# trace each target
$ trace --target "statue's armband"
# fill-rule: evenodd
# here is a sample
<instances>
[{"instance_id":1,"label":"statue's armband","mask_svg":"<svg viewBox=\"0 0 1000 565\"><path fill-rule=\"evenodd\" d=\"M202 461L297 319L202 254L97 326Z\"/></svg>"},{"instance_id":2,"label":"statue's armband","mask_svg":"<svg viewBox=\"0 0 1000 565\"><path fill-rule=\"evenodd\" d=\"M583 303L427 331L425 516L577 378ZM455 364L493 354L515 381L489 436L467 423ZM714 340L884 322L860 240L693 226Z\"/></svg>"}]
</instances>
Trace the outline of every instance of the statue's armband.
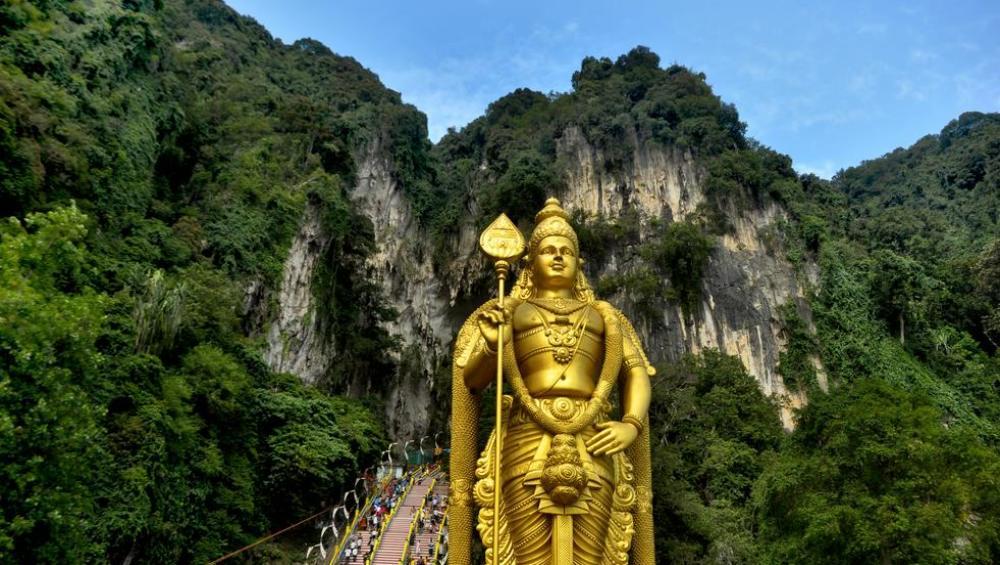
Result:
<instances>
[{"instance_id":1,"label":"statue's armband","mask_svg":"<svg viewBox=\"0 0 1000 565\"><path fill-rule=\"evenodd\" d=\"M619 322L623 333L622 348L623 359L622 368L622 377L629 375L636 368L642 368L649 377L655 375L656 371L648 359L643 349L638 334L625 316L618 311Z\"/></svg>"}]
</instances>

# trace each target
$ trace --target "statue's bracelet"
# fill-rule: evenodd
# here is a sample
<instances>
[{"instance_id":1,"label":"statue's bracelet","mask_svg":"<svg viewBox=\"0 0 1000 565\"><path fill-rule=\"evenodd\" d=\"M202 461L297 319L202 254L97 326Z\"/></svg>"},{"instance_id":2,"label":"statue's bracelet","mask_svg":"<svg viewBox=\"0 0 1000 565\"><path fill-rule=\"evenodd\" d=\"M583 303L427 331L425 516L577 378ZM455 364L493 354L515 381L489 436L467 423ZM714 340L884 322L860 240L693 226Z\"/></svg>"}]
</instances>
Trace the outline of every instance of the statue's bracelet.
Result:
<instances>
[{"instance_id":1,"label":"statue's bracelet","mask_svg":"<svg viewBox=\"0 0 1000 565\"><path fill-rule=\"evenodd\" d=\"M623 423L631 424L640 434L643 430L643 425L642 421L638 417L630 415L625 415L622 419Z\"/></svg>"}]
</instances>

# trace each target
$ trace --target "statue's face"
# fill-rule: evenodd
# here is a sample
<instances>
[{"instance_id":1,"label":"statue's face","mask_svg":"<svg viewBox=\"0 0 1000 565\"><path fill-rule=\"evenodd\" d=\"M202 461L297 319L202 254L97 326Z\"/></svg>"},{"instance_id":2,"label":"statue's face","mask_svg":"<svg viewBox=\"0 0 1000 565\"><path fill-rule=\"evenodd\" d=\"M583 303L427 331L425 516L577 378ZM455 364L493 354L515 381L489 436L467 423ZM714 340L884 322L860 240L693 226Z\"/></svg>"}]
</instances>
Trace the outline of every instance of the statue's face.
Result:
<instances>
[{"instance_id":1,"label":"statue's face","mask_svg":"<svg viewBox=\"0 0 1000 565\"><path fill-rule=\"evenodd\" d=\"M543 238L538 245L531 265L534 284L540 288L555 289L573 288L576 280L579 263L576 250L571 239L564 236L554 235Z\"/></svg>"}]
</instances>

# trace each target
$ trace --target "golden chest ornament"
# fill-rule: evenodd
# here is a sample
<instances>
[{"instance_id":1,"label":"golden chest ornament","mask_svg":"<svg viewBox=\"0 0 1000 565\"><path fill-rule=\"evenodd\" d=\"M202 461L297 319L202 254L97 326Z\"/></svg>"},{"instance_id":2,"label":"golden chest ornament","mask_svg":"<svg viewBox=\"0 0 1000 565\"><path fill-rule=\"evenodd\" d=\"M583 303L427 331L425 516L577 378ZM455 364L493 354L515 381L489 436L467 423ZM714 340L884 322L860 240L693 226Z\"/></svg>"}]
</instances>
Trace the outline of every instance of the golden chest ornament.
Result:
<instances>
[{"instance_id":1,"label":"golden chest ornament","mask_svg":"<svg viewBox=\"0 0 1000 565\"><path fill-rule=\"evenodd\" d=\"M559 364L568 365L574 358L579 348L582 335L586 331L590 308L587 303L578 301L558 298L560 299L534 299L526 301L534 307L542 322L544 335L552 350L553 359ZM575 322L571 321L570 314L583 310ZM555 315L554 321L549 325L545 311Z\"/></svg>"}]
</instances>

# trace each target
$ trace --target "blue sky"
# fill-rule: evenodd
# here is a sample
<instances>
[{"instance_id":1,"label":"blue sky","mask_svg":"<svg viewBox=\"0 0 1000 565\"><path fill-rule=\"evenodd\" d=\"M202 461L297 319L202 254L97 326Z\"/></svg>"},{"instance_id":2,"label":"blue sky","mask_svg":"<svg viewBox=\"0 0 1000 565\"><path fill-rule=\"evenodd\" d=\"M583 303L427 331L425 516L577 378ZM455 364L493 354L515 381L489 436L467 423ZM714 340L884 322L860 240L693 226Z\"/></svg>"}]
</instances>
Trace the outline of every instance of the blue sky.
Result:
<instances>
[{"instance_id":1,"label":"blue sky","mask_svg":"<svg viewBox=\"0 0 1000 565\"><path fill-rule=\"evenodd\" d=\"M521 86L545 92L569 90L571 76L586 55L616 57L641 44L658 53L664 66L675 62L706 74L717 95L736 105L753 138L792 157L798 172L813 172L827 178L838 170L911 144L925 134L936 133L963 111L1000 111L1000 1L820 2L707 2L647 1L624 7L618 2L579 0L574 2L502 0L397 1L359 0L228 0L229 5L262 23L273 35L288 43L305 36L319 40L339 54L352 56L427 115L431 139L437 141L450 125L460 128L483 113L488 103Z\"/></svg>"}]
</instances>

